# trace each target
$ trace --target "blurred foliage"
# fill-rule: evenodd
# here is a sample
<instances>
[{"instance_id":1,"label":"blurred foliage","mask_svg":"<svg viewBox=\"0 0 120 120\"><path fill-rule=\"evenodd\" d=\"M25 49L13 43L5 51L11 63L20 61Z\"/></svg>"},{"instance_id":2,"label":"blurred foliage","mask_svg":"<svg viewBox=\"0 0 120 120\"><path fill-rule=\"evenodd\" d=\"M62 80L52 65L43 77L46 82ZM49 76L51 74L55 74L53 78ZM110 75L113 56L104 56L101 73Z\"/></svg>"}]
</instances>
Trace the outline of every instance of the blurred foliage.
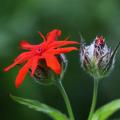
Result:
<instances>
[{"instance_id":1,"label":"blurred foliage","mask_svg":"<svg viewBox=\"0 0 120 120\"><path fill-rule=\"evenodd\" d=\"M0 73L1 77L0 78L0 115L2 120L28 120L48 120L48 117L42 114L36 112L32 110L15 103L9 98L9 94L11 93L15 95L20 96L25 98L36 99L49 105L57 108L66 113L65 106L60 94L57 89L53 86L46 87L36 84L28 75L20 88L16 89L14 85L14 81L19 69L17 67L13 69L7 73L4 73L2 69L13 62L12 60L18 55L21 51L18 46L20 41L25 39L34 44L41 42L41 39L37 33L39 30L45 34L55 28L60 28L63 32L62 38L66 37L67 35L71 35L71 40L79 41L79 37L78 32L81 32L87 43L89 43L94 39L96 35L103 35L106 39L107 43L113 48L115 47L116 43L120 38L120 0L68 0L8 0L0 0ZM79 59L79 52L74 52L67 55L69 62L67 73L63 81L64 85L69 96L75 113L76 119L80 118L84 120L87 117L90 105L91 105L93 82L92 78L83 71L80 66ZM120 66L119 59L120 55L118 51L115 68L112 73L108 78L102 80L100 85L99 92L97 108L104 104L112 100L120 97L120 86L119 88L120 83L119 76ZM117 118L120 114L120 111L113 116Z\"/></svg>"}]
</instances>

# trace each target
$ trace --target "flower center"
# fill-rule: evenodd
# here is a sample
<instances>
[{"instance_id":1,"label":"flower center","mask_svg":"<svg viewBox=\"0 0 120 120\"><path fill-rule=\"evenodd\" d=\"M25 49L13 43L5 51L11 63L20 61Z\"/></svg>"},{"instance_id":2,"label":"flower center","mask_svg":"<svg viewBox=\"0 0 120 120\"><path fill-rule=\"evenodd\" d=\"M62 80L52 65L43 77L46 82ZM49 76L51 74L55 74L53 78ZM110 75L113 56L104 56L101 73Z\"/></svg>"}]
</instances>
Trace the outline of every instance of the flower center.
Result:
<instances>
[{"instance_id":1,"label":"flower center","mask_svg":"<svg viewBox=\"0 0 120 120\"><path fill-rule=\"evenodd\" d=\"M37 47L39 48L35 48L37 49L35 50L37 54L41 54L43 51L44 50L40 47Z\"/></svg>"}]
</instances>

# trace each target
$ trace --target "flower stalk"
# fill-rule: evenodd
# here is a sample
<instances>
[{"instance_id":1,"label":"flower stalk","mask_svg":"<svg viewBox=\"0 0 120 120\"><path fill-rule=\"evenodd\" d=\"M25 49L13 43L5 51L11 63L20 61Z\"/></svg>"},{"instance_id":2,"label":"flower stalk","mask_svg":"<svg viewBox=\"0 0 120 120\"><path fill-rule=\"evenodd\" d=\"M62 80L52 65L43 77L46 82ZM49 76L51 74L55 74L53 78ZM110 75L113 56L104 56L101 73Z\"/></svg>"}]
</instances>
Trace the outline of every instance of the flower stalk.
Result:
<instances>
[{"instance_id":1,"label":"flower stalk","mask_svg":"<svg viewBox=\"0 0 120 120\"><path fill-rule=\"evenodd\" d=\"M96 105L97 100L98 88L99 83L99 79L95 78L94 77L94 82L93 95L92 104L90 110L89 117L88 115L88 120L92 120L92 116L94 113Z\"/></svg>"},{"instance_id":2,"label":"flower stalk","mask_svg":"<svg viewBox=\"0 0 120 120\"><path fill-rule=\"evenodd\" d=\"M62 71L60 76L56 82L55 80L55 84L59 90L63 98L66 105L67 110L69 115L70 120L75 120L74 116L70 102L69 98L62 84L62 81L65 73L67 69L68 63L68 62L64 55L62 54L61 53L62 63Z\"/></svg>"},{"instance_id":3,"label":"flower stalk","mask_svg":"<svg viewBox=\"0 0 120 120\"><path fill-rule=\"evenodd\" d=\"M59 84L56 84L63 98L66 105L67 110L70 118L70 120L75 120L72 109L70 102L70 101L66 92L63 86L61 81L57 82Z\"/></svg>"}]
</instances>

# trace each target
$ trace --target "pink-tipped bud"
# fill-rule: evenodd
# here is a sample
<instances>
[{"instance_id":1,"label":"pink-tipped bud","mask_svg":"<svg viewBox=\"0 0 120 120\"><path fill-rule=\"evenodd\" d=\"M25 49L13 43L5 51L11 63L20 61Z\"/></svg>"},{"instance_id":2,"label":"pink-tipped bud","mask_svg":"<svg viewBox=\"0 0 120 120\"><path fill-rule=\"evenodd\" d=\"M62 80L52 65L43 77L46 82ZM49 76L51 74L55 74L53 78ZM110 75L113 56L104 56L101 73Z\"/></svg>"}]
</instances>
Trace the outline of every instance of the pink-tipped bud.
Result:
<instances>
[{"instance_id":1,"label":"pink-tipped bud","mask_svg":"<svg viewBox=\"0 0 120 120\"><path fill-rule=\"evenodd\" d=\"M120 44L120 41L118 44L115 50L113 51L112 49L108 48L105 42L105 38L104 40L103 36L97 36L93 42L93 43L87 46L83 43L82 44L80 49L81 49L80 57L82 65L83 68L93 77L99 79L104 77L108 75L113 68L114 67L115 55Z\"/></svg>"}]
</instances>

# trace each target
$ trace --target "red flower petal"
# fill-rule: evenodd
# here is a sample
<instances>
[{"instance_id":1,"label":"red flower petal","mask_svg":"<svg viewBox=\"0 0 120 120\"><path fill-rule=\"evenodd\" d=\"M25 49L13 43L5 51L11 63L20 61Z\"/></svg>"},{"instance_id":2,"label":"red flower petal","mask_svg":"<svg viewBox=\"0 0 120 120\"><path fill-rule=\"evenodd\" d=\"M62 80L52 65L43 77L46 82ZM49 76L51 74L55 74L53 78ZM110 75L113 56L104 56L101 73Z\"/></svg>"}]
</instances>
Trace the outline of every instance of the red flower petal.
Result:
<instances>
[{"instance_id":1,"label":"red flower petal","mask_svg":"<svg viewBox=\"0 0 120 120\"><path fill-rule=\"evenodd\" d=\"M31 75L33 76L38 64L39 58L39 56L35 56L33 59L31 69L32 70Z\"/></svg>"},{"instance_id":2,"label":"red flower petal","mask_svg":"<svg viewBox=\"0 0 120 120\"><path fill-rule=\"evenodd\" d=\"M76 44L80 44L78 42L72 41L56 41L52 42L49 46L50 49L52 47L55 48L67 45Z\"/></svg>"},{"instance_id":3,"label":"red flower petal","mask_svg":"<svg viewBox=\"0 0 120 120\"><path fill-rule=\"evenodd\" d=\"M31 45L29 42L25 41L21 41L20 43L20 47L23 49L31 50L31 49L35 47L35 45Z\"/></svg>"},{"instance_id":4,"label":"red flower petal","mask_svg":"<svg viewBox=\"0 0 120 120\"><path fill-rule=\"evenodd\" d=\"M52 54L56 55L57 54L65 53L75 50L79 50L75 47L69 47L65 48L60 48L54 49L47 51L47 54Z\"/></svg>"},{"instance_id":5,"label":"red flower petal","mask_svg":"<svg viewBox=\"0 0 120 120\"><path fill-rule=\"evenodd\" d=\"M54 29L54 30L48 33L46 37L48 42L50 43L56 40L58 36L59 38L61 35L61 31L57 29Z\"/></svg>"},{"instance_id":6,"label":"red flower petal","mask_svg":"<svg viewBox=\"0 0 120 120\"><path fill-rule=\"evenodd\" d=\"M45 42L46 40L46 39L44 35L40 32L37 33L42 37L42 38Z\"/></svg>"},{"instance_id":7,"label":"red flower petal","mask_svg":"<svg viewBox=\"0 0 120 120\"><path fill-rule=\"evenodd\" d=\"M45 59L48 67L52 69L56 74L60 74L61 72L61 67L56 57L52 55L46 55L46 58Z\"/></svg>"},{"instance_id":8,"label":"red flower petal","mask_svg":"<svg viewBox=\"0 0 120 120\"><path fill-rule=\"evenodd\" d=\"M16 61L20 59L25 60L23 59L28 59L34 55L34 52L30 51L31 52L24 52L22 53L18 56L17 57L14 61Z\"/></svg>"},{"instance_id":9,"label":"red flower petal","mask_svg":"<svg viewBox=\"0 0 120 120\"><path fill-rule=\"evenodd\" d=\"M30 67L32 63L31 58L20 70L16 78L15 85L17 89L22 83Z\"/></svg>"},{"instance_id":10,"label":"red flower petal","mask_svg":"<svg viewBox=\"0 0 120 120\"><path fill-rule=\"evenodd\" d=\"M9 70L15 66L17 66L15 65L19 63L18 62L14 62L14 63L5 68L4 69L5 72L9 71Z\"/></svg>"},{"instance_id":11,"label":"red flower petal","mask_svg":"<svg viewBox=\"0 0 120 120\"><path fill-rule=\"evenodd\" d=\"M20 64L26 61L27 60L28 60L33 56L32 52L23 52L25 53L21 53L14 61L14 63L4 69L5 73L6 72L18 64Z\"/></svg>"}]
</instances>

